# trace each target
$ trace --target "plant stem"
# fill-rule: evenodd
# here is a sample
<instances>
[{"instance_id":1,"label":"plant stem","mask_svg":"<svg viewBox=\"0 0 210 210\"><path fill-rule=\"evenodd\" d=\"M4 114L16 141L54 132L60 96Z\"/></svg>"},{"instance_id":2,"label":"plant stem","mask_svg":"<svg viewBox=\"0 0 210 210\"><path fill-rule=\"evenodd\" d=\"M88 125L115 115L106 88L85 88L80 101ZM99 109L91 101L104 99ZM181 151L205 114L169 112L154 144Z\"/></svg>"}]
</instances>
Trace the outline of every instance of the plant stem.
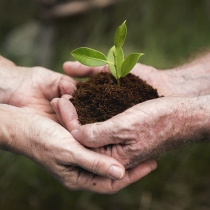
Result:
<instances>
[{"instance_id":1,"label":"plant stem","mask_svg":"<svg viewBox=\"0 0 210 210\"><path fill-rule=\"evenodd\" d=\"M118 87L120 87L120 78L118 76L117 64L116 60L116 56L114 52L113 51L114 61L114 65L116 72L116 78Z\"/></svg>"}]
</instances>

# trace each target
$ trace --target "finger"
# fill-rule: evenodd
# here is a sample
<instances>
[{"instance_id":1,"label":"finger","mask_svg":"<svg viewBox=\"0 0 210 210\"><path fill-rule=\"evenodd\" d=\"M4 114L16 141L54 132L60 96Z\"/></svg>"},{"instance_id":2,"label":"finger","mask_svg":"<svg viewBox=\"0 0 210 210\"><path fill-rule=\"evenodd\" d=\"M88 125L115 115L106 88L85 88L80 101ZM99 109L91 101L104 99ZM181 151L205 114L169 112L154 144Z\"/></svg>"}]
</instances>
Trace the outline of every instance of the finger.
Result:
<instances>
[{"instance_id":1,"label":"finger","mask_svg":"<svg viewBox=\"0 0 210 210\"><path fill-rule=\"evenodd\" d=\"M113 180L99 176L94 176L90 173L86 172L83 171L80 175L77 180L79 185L83 187L82 188L86 190L90 190L94 192L101 193L111 194L115 193L125 187L137 181L148 174L152 171L156 169L157 165L156 161L155 160L151 160L140 164L133 168L125 171L125 173L124 177L120 180Z\"/></svg>"},{"instance_id":2,"label":"finger","mask_svg":"<svg viewBox=\"0 0 210 210\"><path fill-rule=\"evenodd\" d=\"M70 76L77 77L88 77L95 74L102 72L102 71L105 72L109 71L108 67L107 65L98 67L91 67L85 66L80 63L76 61L77 62L72 62L68 61L63 64L63 68L66 74Z\"/></svg>"},{"instance_id":3,"label":"finger","mask_svg":"<svg viewBox=\"0 0 210 210\"><path fill-rule=\"evenodd\" d=\"M60 111L58 107L58 102L59 98L55 98L51 101L51 105L54 110L56 114L56 116L60 124L63 125L62 119L61 118Z\"/></svg>"},{"instance_id":4,"label":"finger","mask_svg":"<svg viewBox=\"0 0 210 210\"><path fill-rule=\"evenodd\" d=\"M59 82L59 90L60 88L61 95L68 94L72 94L76 89L76 81L75 81L71 78L67 76L62 76Z\"/></svg>"},{"instance_id":5,"label":"finger","mask_svg":"<svg viewBox=\"0 0 210 210\"><path fill-rule=\"evenodd\" d=\"M68 94L64 94L64 96L63 94L61 98L64 98L68 100L71 98L72 98L72 96Z\"/></svg>"},{"instance_id":6,"label":"finger","mask_svg":"<svg viewBox=\"0 0 210 210\"><path fill-rule=\"evenodd\" d=\"M145 162L144 162L138 165L131 169L127 170L126 171L125 175L122 180L114 180L113 183L113 188L119 190L137 181L150 173L157 168L157 164L155 160L150 160Z\"/></svg>"},{"instance_id":7,"label":"finger","mask_svg":"<svg viewBox=\"0 0 210 210\"><path fill-rule=\"evenodd\" d=\"M148 164L151 168L152 171L156 169L157 167L157 162L156 161L151 159L151 160L144 161L143 163Z\"/></svg>"},{"instance_id":8,"label":"finger","mask_svg":"<svg viewBox=\"0 0 210 210\"><path fill-rule=\"evenodd\" d=\"M81 126L78 120L78 116L75 108L71 102L67 99L63 97L57 101L57 107L59 111L59 115L61 119L63 125L67 130L71 132L71 131L80 127Z\"/></svg>"},{"instance_id":9,"label":"finger","mask_svg":"<svg viewBox=\"0 0 210 210\"><path fill-rule=\"evenodd\" d=\"M95 152L85 148L81 145L77 146L79 147L75 147L75 155L73 155L73 164L87 170L88 171L94 174L107 177L114 179L121 179L123 178L125 173L125 169L122 164L121 164L115 159L109 156L101 154Z\"/></svg>"},{"instance_id":10,"label":"finger","mask_svg":"<svg viewBox=\"0 0 210 210\"><path fill-rule=\"evenodd\" d=\"M84 125L81 126L76 129L72 130L71 135L72 133L73 137L83 145L88 147L95 148L102 147L106 145L112 144L116 144L121 143L121 144L125 143L126 139L126 136L122 134L121 136L120 131L122 130L118 127L120 119L117 121L113 118L103 122Z\"/></svg>"}]
</instances>

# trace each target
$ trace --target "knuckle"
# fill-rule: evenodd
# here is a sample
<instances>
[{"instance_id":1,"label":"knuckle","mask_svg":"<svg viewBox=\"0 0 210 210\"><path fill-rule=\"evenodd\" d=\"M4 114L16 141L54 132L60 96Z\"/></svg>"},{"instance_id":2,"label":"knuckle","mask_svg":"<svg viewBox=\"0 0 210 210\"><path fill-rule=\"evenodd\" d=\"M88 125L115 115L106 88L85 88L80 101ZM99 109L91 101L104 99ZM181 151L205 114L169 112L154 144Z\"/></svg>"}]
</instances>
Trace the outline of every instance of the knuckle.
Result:
<instances>
[{"instance_id":1,"label":"knuckle","mask_svg":"<svg viewBox=\"0 0 210 210\"><path fill-rule=\"evenodd\" d=\"M79 183L78 183L76 178L70 177L63 177L62 181L62 185L69 190L74 191L82 190L81 189L81 187Z\"/></svg>"},{"instance_id":2,"label":"knuckle","mask_svg":"<svg viewBox=\"0 0 210 210\"><path fill-rule=\"evenodd\" d=\"M84 128L85 139L84 137L85 141L84 143L87 145L85 146L87 146L95 148L93 147L96 145L97 141L97 137L98 131L97 126L95 127L94 125L96 124L91 125L93 126L84 127L85 129Z\"/></svg>"},{"instance_id":3,"label":"knuckle","mask_svg":"<svg viewBox=\"0 0 210 210\"><path fill-rule=\"evenodd\" d=\"M97 174L98 173L100 168L101 168L101 165L102 163L100 159L94 159L91 166L91 171L95 174Z\"/></svg>"},{"instance_id":4,"label":"knuckle","mask_svg":"<svg viewBox=\"0 0 210 210\"><path fill-rule=\"evenodd\" d=\"M137 129L133 127L131 127L131 128L128 133L129 133L130 140L135 141L136 142L139 138L139 134Z\"/></svg>"},{"instance_id":5,"label":"knuckle","mask_svg":"<svg viewBox=\"0 0 210 210\"><path fill-rule=\"evenodd\" d=\"M132 142L136 142L138 140L139 136L138 130L134 127L136 126L127 126L122 125L122 126L118 131L118 132L113 134L113 138L123 140L127 142L128 143Z\"/></svg>"},{"instance_id":6,"label":"knuckle","mask_svg":"<svg viewBox=\"0 0 210 210\"><path fill-rule=\"evenodd\" d=\"M120 190L119 186L115 185L113 181L111 183L110 189L105 193L110 194L115 194Z\"/></svg>"}]
</instances>

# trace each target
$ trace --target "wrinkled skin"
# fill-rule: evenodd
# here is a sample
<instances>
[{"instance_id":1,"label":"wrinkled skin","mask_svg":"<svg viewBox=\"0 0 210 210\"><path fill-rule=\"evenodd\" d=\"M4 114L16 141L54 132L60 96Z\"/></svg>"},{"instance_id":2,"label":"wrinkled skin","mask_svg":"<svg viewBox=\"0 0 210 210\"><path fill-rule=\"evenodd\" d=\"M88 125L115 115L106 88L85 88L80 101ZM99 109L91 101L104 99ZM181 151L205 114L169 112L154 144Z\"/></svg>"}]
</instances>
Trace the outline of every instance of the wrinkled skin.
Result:
<instances>
[{"instance_id":1,"label":"wrinkled skin","mask_svg":"<svg viewBox=\"0 0 210 210\"><path fill-rule=\"evenodd\" d=\"M148 82L149 84L158 89L159 95L165 95L166 97L152 100L139 104L112 118L104 122L89 124L81 126L77 119L77 114L75 108L68 99L68 95L63 96L61 99L54 99L52 103L60 122L63 124L80 143L102 154L107 154L115 158L127 168L132 168L143 161L163 153L168 150L176 148L195 141L203 140L203 136L201 129L208 137L207 131L201 127L204 123L201 116L209 111L205 105L209 100L208 96L201 99L184 97L184 95L189 95L192 93L189 88L185 90L177 87L178 80L174 79L172 84L174 72L160 71L148 66L137 64L132 72ZM76 62L68 62L64 64L64 69L69 75L76 76L80 76L85 70L89 75L94 74L100 71L107 71L107 67L93 68L85 67ZM168 96L175 94L180 94L181 92L182 96ZM78 67L80 70L78 74ZM207 119L207 124L209 123Z\"/></svg>"},{"instance_id":2,"label":"wrinkled skin","mask_svg":"<svg viewBox=\"0 0 210 210\"><path fill-rule=\"evenodd\" d=\"M187 100L184 98L170 97L152 100L142 103L131 108L122 113L117 115L110 119L104 122L89 124L81 126L77 120L77 116L75 108L67 98L67 96L60 99L54 99L52 103L61 122L81 144L94 149L94 151L114 157L116 159L127 168L131 168L142 162L162 153L174 147L174 140L178 139L176 142L176 146L178 146L182 138L181 136L188 131L180 131L186 122L183 120L182 115L185 110L183 104L187 104ZM180 126L173 127L174 123Z\"/></svg>"},{"instance_id":3,"label":"wrinkled skin","mask_svg":"<svg viewBox=\"0 0 210 210\"><path fill-rule=\"evenodd\" d=\"M181 79L175 76L173 71L162 70L158 70L151 66L149 66L138 63L133 69L131 72L132 73L144 80L150 85L158 90L158 94L160 95L169 96L174 94L177 95L183 94L183 88L182 91L178 89L180 81L181 82L185 82ZM63 66L64 71L69 75L71 76L80 77L93 75L98 73L102 71L109 72L108 66L95 67L95 68L88 67L83 65L78 62L65 62Z\"/></svg>"},{"instance_id":4,"label":"wrinkled skin","mask_svg":"<svg viewBox=\"0 0 210 210\"><path fill-rule=\"evenodd\" d=\"M34 67L30 68L17 66L10 61L0 56L0 64L1 72L5 72L1 77L2 82L5 85L0 86L0 103L8 104L19 107L29 107L37 111L41 114L56 121L55 113L50 104L50 101L54 98L59 97L63 94L71 94L76 88L76 82L71 78L65 75L60 74L41 67Z\"/></svg>"},{"instance_id":5,"label":"wrinkled skin","mask_svg":"<svg viewBox=\"0 0 210 210\"><path fill-rule=\"evenodd\" d=\"M125 171L123 166L113 158L102 154L97 153L86 148L73 138L71 134L57 122L58 120L50 103L53 98L58 97L64 94L71 94L75 88L75 81L69 77L40 67L27 68L25 67L18 67L6 59L0 56L0 71L1 75L0 84L0 111L3 120L1 124L0 139L0 148L28 157L40 165L51 174L56 179L67 188L71 190L89 190L100 193L114 193L137 180L146 175L156 168L156 161L148 161L130 170ZM120 170L120 174L115 173L115 177L110 174L111 170L111 166L116 166Z\"/></svg>"},{"instance_id":6,"label":"wrinkled skin","mask_svg":"<svg viewBox=\"0 0 210 210\"><path fill-rule=\"evenodd\" d=\"M144 80L150 85L154 88L156 88L160 96L168 96L175 95L180 96L193 97L210 94L210 73L208 70L208 63L210 63L210 55L207 55L208 58L204 58L195 62L196 64L193 63L185 66L172 69L168 70L158 70L151 66L149 66L138 63L134 67L131 72L132 73ZM64 71L70 76L81 77L93 75L98 73L102 71L109 72L108 66L104 66L91 68L83 65L78 62L65 62L63 66ZM209 60L204 67L199 65L205 63L205 60Z\"/></svg>"}]
</instances>

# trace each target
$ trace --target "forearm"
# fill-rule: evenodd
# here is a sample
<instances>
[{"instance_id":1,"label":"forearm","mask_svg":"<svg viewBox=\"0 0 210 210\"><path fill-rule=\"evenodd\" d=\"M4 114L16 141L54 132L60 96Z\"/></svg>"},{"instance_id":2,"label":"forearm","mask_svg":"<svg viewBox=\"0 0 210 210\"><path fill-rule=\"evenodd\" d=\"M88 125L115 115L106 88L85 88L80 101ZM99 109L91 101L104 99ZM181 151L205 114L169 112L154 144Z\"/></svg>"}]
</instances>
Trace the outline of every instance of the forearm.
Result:
<instances>
[{"instance_id":1,"label":"forearm","mask_svg":"<svg viewBox=\"0 0 210 210\"><path fill-rule=\"evenodd\" d=\"M180 105L176 110L174 118L175 118L174 129L172 133L170 138L171 138L173 142L178 141L182 144L196 142L210 142L210 95L206 95L208 96L203 96L192 98L184 98Z\"/></svg>"},{"instance_id":2,"label":"forearm","mask_svg":"<svg viewBox=\"0 0 210 210\"><path fill-rule=\"evenodd\" d=\"M183 98L169 97L156 100L156 103L151 101L151 105L145 106L143 110L141 106L135 110L135 115L139 114L140 118L134 129L138 128L138 133L139 138L133 146L128 148L127 154L131 156L131 160L126 167L130 167L148 159L161 155L168 151L174 150L196 142L210 142L210 95L208 96L202 96L195 98ZM147 114L148 107L152 108L152 113ZM142 123L142 112L144 116L145 115Z\"/></svg>"},{"instance_id":3,"label":"forearm","mask_svg":"<svg viewBox=\"0 0 210 210\"><path fill-rule=\"evenodd\" d=\"M172 89L177 89L173 92L177 92L179 94L185 95L188 97L193 97L210 94L210 53L207 54L185 65L170 70L166 72L170 81L169 80L169 85L173 86Z\"/></svg>"},{"instance_id":4,"label":"forearm","mask_svg":"<svg viewBox=\"0 0 210 210\"><path fill-rule=\"evenodd\" d=\"M145 142L144 148L149 148L149 151L145 151L146 154L150 154L151 157L162 154L166 151L169 151L190 144L197 142L210 142L210 95L206 96L202 96L193 98L185 98L171 99L171 103L168 103L168 110L163 117L162 121L160 117L157 122L151 122L154 126L154 128L150 128L152 133L157 136L153 140L153 142ZM157 126L159 124L162 126ZM158 111L161 112L161 110Z\"/></svg>"}]
</instances>

